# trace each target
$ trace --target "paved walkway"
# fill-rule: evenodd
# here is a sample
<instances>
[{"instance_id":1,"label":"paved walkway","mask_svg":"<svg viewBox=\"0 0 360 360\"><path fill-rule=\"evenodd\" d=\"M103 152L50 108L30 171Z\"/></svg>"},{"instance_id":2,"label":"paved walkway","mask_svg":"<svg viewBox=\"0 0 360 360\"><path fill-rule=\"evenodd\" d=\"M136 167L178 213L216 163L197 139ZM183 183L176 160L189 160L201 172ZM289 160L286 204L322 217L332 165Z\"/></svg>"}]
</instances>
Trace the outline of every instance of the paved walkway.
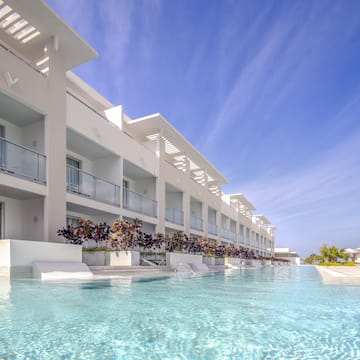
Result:
<instances>
[{"instance_id":1,"label":"paved walkway","mask_svg":"<svg viewBox=\"0 0 360 360\"><path fill-rule=\"evenodd\" d=\"M360 266L358 265L353 267L347 266L337 266L331 267L319 266L315 266L321 276L324 283L335 284L360 284Z\"/></svg>"}]
</instances>

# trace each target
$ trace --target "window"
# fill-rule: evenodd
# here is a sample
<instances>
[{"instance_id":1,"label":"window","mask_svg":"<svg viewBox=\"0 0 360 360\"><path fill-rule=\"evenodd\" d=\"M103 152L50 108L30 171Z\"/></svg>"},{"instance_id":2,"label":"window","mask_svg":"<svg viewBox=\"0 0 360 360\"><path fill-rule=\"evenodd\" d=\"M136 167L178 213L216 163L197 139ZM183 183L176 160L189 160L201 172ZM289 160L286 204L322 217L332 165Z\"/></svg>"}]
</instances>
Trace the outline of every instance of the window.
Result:
<instances>
[{"instance_id":1,"label":"window","mask_svg":"<svg viewBox=\"0 0 360 360\"><path fill-rule=\"evenodd\" d=\"M71 216L67 216L66 219L66 226L76 226L78 222L79 219L80 221L80 218L79 217Z\"/></svg>"},{"instance_id":2,"label":"window","mask_svg":"<svg viewBox=\"0 0 360 360\"><path fill-rule=\"evenodd\" d=\"M4 231L4 204L2 203L0 203L0 239L2 239L4 235L3 233Z\"/></svg>"},{"instance_id":3,"label":"window","mask_svg":"<svg viewBox=\"0 0 360 360\"><path fill-rule=\"evenodd\" d=\"M66 158L67 170L67 187L69 191L76 192L80 192L80 174L81 164L80 160L68 157Z\"/></svg>"},{"instance_id":4,"label":"window","mask_svg":"<svg viewBox=\"0 0 360 360\"><path fill-rule=\"evenodd\" d=\"M129 204L129 181L125 179L123 179L123 206L124 208L128 208Z\"/></svg>"},{"instance_id":5,"label":"window","mask_svg":"<svg viewBox=\"0 0 360 360\"><path fill-rule=\"evenodd\" d=\"M5 127L2 125L0 125L0 167L6 168L6 143L4 139L5 139Z\"/></svg>"}]
</instances>

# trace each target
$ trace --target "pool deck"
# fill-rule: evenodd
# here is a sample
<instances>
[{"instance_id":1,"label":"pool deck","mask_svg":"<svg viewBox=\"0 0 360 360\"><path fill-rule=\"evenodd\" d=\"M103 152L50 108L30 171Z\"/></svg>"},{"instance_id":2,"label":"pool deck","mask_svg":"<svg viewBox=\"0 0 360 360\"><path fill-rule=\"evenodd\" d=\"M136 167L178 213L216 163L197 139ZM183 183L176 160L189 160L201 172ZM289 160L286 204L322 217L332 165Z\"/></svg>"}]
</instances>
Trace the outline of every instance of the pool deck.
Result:
<instances>
[{"instance_id":1,"label":"pool deck","mask_svg":"<svg viewBox=\"0 0 360 360\"><path fill-rule=\"evenodd\" d=\"M360 284L360 264L353 267L349 266L337 266L331 267L319 266L315 266L325 284Z\"/></svg>"},{"instance_id":2,"label":"pool deck","mask_svg":"<svg viewBox=\"0 0 360 360\"><path fill-rule=\"evenodd\" d=\"M153 277L159 276L163 276L171 273L170 269L166 267L144 266L91 266L89 267L93 275L93 279L102 279L117 278L125 276Z\"/></svg>"},{"instance_id":3,"label":"pool deck","mask_svg":"<svg viewBox=\"0 0 360 360\"><path fill-rule=\"evenodd\" d=\"M146 278L147 277L151 277L174 276L178 273L168 267L164 266L91 266L89 267L93 275L93 279L97 280L100 279L105 279L118 278L130 276ZM199 272L198 274L217 272L217 271L232 270L225 266L219 265L221 266L215 266L209 267L209 271L205 272ZM244 267L241 269L249 268L249 269L254 267ZM186 273L181 274L186 276Z\"/></svg>"}]
</instances>

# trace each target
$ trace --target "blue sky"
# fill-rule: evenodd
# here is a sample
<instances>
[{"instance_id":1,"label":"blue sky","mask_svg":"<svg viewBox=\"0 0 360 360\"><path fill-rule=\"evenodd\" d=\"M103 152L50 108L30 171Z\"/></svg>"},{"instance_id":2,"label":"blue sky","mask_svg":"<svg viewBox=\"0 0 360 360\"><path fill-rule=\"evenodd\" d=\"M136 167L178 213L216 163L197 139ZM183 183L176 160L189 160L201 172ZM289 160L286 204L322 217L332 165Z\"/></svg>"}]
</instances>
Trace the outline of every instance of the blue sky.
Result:
<instances>
[{"instance_id":1,"label":"blue sky","mask_svg":"<svg viewBox=\"0 0 360 360\"><path fill-rule=\"evenodd\" d=\"M159 0L46 0L51 7L99 52L99 58L75 69L76 73L116 105L122 104L129 116L134 118L160 112L231 181L223 189L226 193L243 192L258 208L257 212L265 214L278 228L275 246L291 247L304 256L316 251L324 242L341 247L360 247L360 1L323 1Z\"/></svg>"}]
</instances>

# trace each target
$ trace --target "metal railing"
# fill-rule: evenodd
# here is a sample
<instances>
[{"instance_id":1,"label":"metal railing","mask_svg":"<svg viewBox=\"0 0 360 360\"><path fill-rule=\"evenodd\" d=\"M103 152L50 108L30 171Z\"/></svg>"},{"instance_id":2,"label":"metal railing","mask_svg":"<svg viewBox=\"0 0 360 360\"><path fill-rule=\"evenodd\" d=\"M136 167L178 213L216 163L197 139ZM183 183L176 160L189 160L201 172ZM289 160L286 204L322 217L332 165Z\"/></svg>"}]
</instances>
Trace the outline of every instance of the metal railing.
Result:
<instances>
[{"instance_id":1,"label":"metal railing","mask_svg":"<svg viewBox=\"0 0 360 360\"><path fill-rule=\"evenodd\" d=\"M194 216L190 216L190 228L201 231L203 230L203 220L201 218Z\"/></svg>"},{"instance_id":2,"label":"metal railing","mask_svg":"<svg viewBox=\"0 0 360 360\"><path fill-rule=\"evenodd\" d=\"M218 231L217 226L216 224L208 223L208 233L215 235L218 235Z\"/></svg>"},{"instance_id":3,"label":"metal railing","mask_svg":"<svg viewBox=\"0 0 360 360\"><path fill-rule=\"evenodd\" d=\"M157 216L157 201L146 197L141 194L134 192L124 188L123 191L123 207L129 210L137 212L148 216L155 217Z\"/></svg>"},{"instance_id":4,"label":"metal railing","mask_svg":"<svg viewBox=\"0 0 360 360\"><path fill-rule=\"evenodd\" d=\"M0 169L16 176L25 178L29 180L42 183L46 183L46 156L23 146L10 141L4 138L0 137Z\"/></svg>"},{"instance_id":5,"label":"metal railing","mask_svg":"<svg viewBox=\"0 0 360 360\"><path fill-rule=\"evenodd\" d=\"M105 203L116 206L120 207L120 186L112 183L108 181L95 176L70 165L67 165L67 191L78 195L96 200Z\"/></svg>"},{"instance_id":6,"label":"metal railing","mask_svg":"<svg viewBox=\"0 0 360 360\"><path fill-rule=\"evenodd\" d=\"M166 221L180 225L184 225L184 215L183 211L179 210L175 208L166 208L166 216L165 214Z\"/></svg>"}]
</instances>

